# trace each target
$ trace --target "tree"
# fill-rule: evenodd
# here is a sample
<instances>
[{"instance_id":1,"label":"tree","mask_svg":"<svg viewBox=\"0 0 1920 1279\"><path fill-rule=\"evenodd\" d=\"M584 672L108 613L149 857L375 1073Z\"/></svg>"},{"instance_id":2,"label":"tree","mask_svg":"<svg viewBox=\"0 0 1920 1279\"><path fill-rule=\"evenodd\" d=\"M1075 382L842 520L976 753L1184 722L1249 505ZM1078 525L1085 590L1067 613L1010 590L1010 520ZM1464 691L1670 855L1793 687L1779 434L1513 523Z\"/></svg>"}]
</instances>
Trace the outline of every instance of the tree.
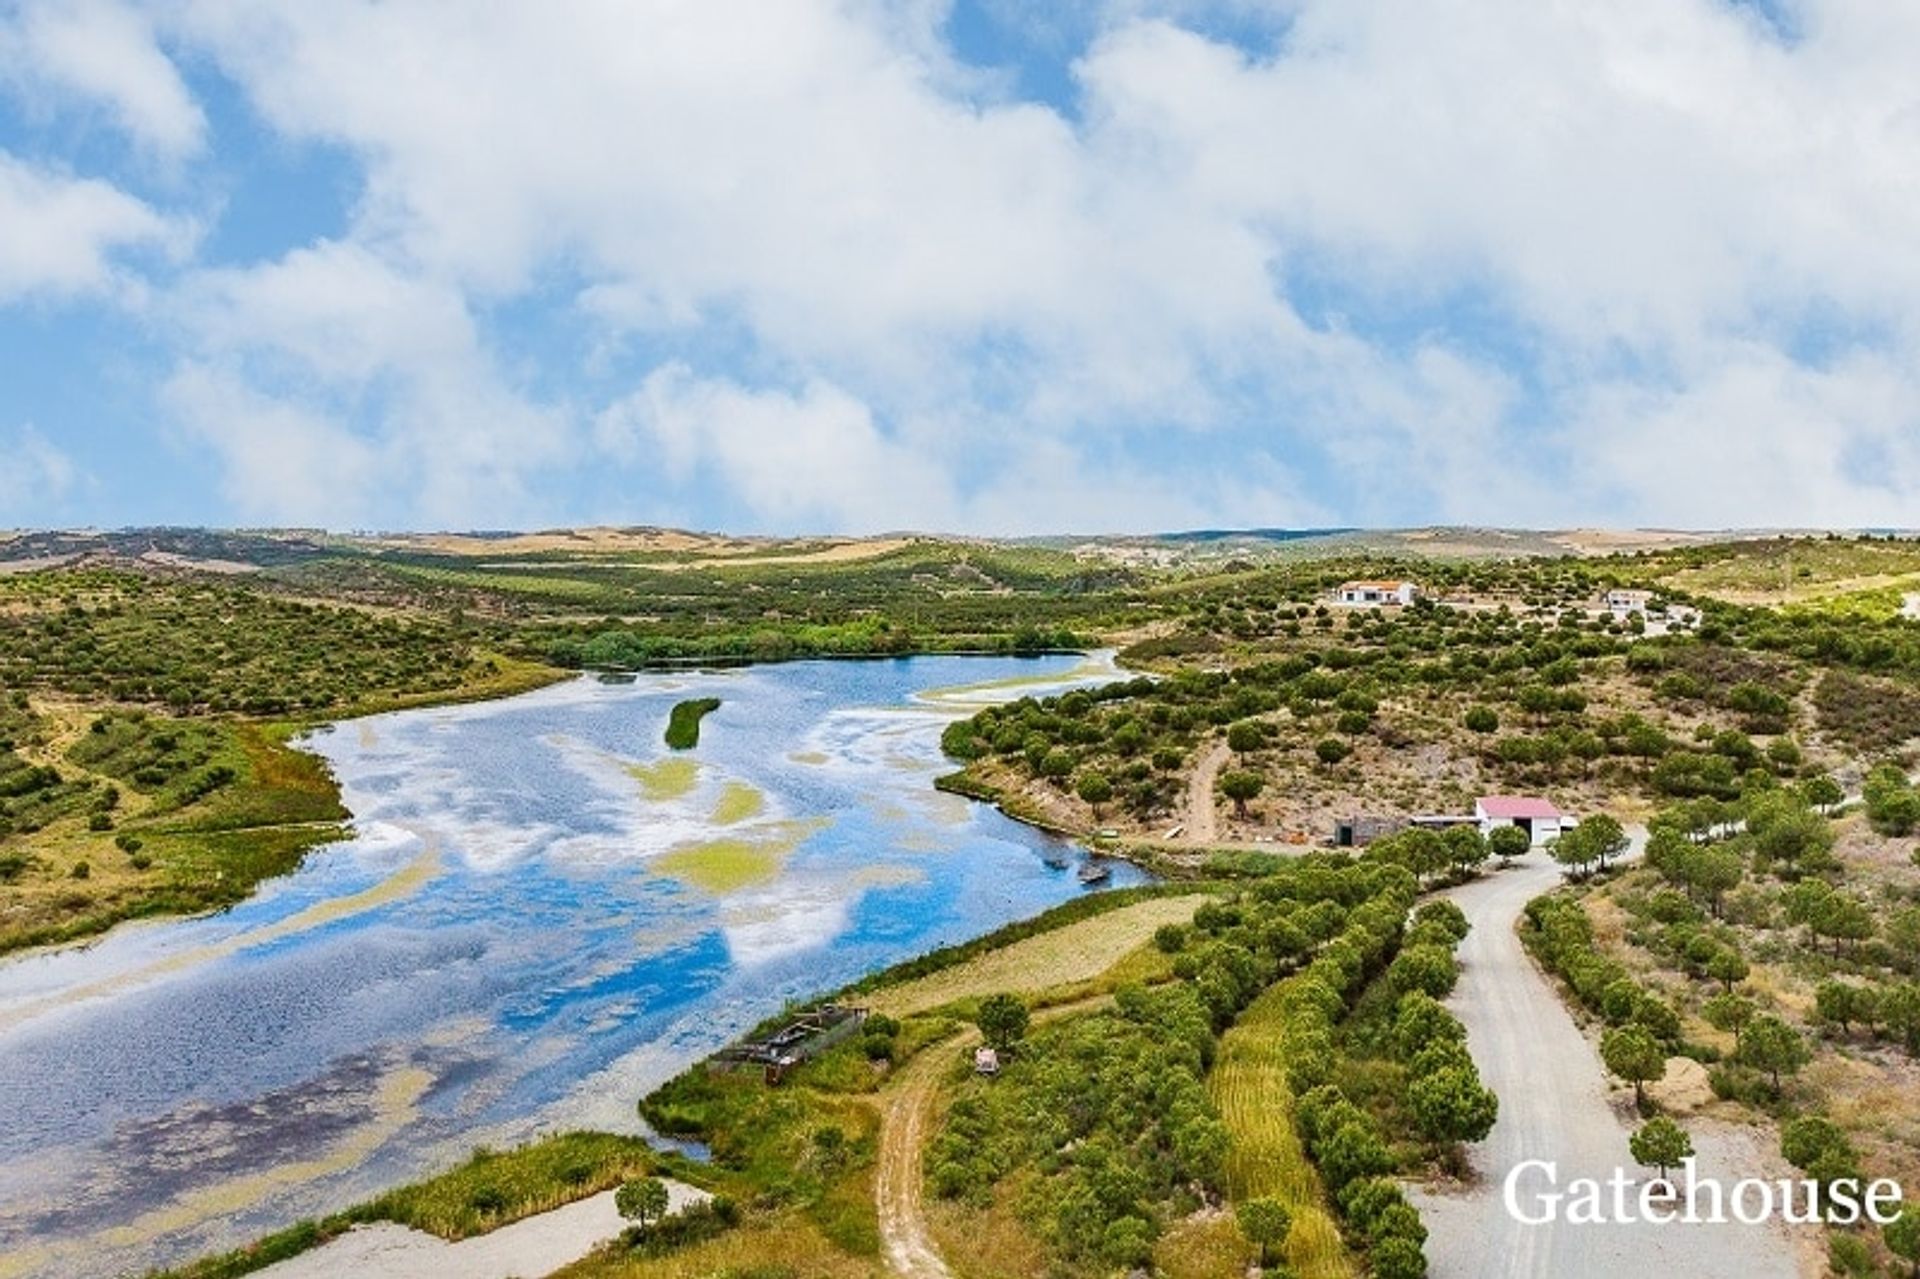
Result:
<instances>
[{"instance_id":1,"label":"tree","mask_svg":"<svg viewBox=\"0 0 1920 1279\"><path fill-rule=\"evenodd\" d=\"M998 1050L1009 1050L1026 1035L1030 1019L1028 1009L1022 1000L1010 994L998 993L982 998L974 1019L986 1043Z\"/></svg>"},{"instance_id":2,"label":"tree","mask_svg":"<svg viewBox=\"0 0 1920 1279\"><path fill-rule=\"evenodd\" d=\"M1606 871L1608 861L1625 853L1630 846L1630 840L1618 820L1607 814L1598 814L1582 821L1575 831L1584 832L1601 871Z\"/></svg>"},{"instance_id":3,"label":"tree","mask_svg":"<svg viewBox=\"0 0 1920 1279\"><path fill-rule=\"evenodd\" d=\"M1464 719L1465 727L1476 733L1483 734L1495 732L1499 726L1498 716L1492 708L1484 705L1475 705L1466 712Z\"/></svg>"},{"instance_id":4,"label":"tree","mask_svg":"<svg viewBox=\"0 0 1920 1279\"><path fill-rule=\"evenodd\" d=\"M1665 1116L1657 1116L1644 1125L1629 1138L1630 1153L1639 1164L1656 1168L1660 1179L1665 1182L1669 1169L1680 1164L1694 1153L1690 1137L1677 1123Z\"/></svg>"},{"instance_id":5,"label":"tree","mask_svg":"<svg viewBox=\"0 0 1920 1279\"><path fill-rule=\"evenodd\" d=\"M1494 1093L1482 1086L1476 1070L1470 1065L1443 1067L1414 1080L1407 1088L1407 1102L1424 1135L1436 1141L1479 1141L1487 1135L1497 1117L1498 1101Z\"/></svg>"},{"instance_id":6,"label":"tree","mask_svg":"<svg viewBox=\"0 0 1920 1279\"><path fill-rule=\"evenodd\" d=\"M658 1178L649 1177L624 1183L616 1193L615 1206L623 1218L636 1221L643 1227L664 1217L669 1207L669 1193L664 1183Z\"/></svg>"},{"instance_id":7,"label":"tree","mask_svg":"<svg viewBox=\"0 0 1920 1279\"><path fill-rule=\"evenodd\" d=\"M1845 795L1839 784L1831 776L1823 775L1806 780L1800 787L1802 799L1823 814L1829 813L1844 801Z\"/></svg>"},{"instance_id":8,"label":"tree","mask_svg":"<svg viewBox=\"0 0 1920 1279\"><path fill-rule=\"evenodd\" d=\"M1082 775L1077 784L1076 790L1080 799L1089 804L1096 819L1099 817L1100 807L1112 798L1113 790L1111 783L1104 773L1096 771L1088 771Z\"/></svg>"},{"instance_id":9,"label":"tree","mask_svg":"<svg viewBox=\"0 0 1920 1279\"><path fill-rule=\"evenodd\" d=\"M1880 999L1880 1015L1887 1029L1899 1038L1910 1055L1920 1054L1920 983L1909 981L1884 986Z\"/></svg>"},{"instance_id":10,"label":"tree","mask_svg":"<svg viewBox=\"0 0 1920 1279\"><path fill-rule=\"evenodd\" d=\"M1418 944L1404 948L1388 968L1387 977L1394 989L1404 992L1421 990L1436 998L1443 997L1453 989L1458 977L1458 965L1451 951L1438 945Z\"/></svg>"},{"instance_id":11,"label":"tree","mask_svg":"<svg viewBox=\"0 0 1920 1279\"><path fill-rule=\"evenodd\" d=\"M1315 746L1315 754L1322 763L1330 767L1338 763L1348 755L1350 748L1346 743L1335 737L1327 737L1318 741Z\"/></svg>"},{"instance_id":12,"label":"tree","mask_svg":"<svg viewBox=\"0 0 1920 1279\"><path fill-rule=\"evenodd\" d=\"M1791 1120L1782 1127L1780 1146L1782 1156L1793 1166L1804 1171L1837 1151L1851 1160L1853 1154L1851 1144L1841 1129L1829 1119L1815 1115L1804 1115Z\"/></svg>"},{"instance_id":13,"label":"tree","mask_svg":"<svg viewBox=\"0 0 1920 1279\"><path fill-rule=\"evenodd\" d=\"M1707 900L1711 913L1718 919L1724 894L1737 886L1744 875L1744 863L1738 852L1731 848L1720 845L1693 848L1685 856L1681 865L1681 881L1692 894L1696 893Z\"/></svg>"},{"instance_id":14,"label":"tree","mask_svg":"<svg viewBox=\"0 0 1920 1279\"><path fill-rule=\"evenodd\" d=\"M1601 1053L1604 1064L1615 1075L1633 1084L1637 1106L1644 1103L1644 1083L1662 1079L1666 1069L1666 1055L1664 1049L1648 1030L1636 1023L1607 1031L1602 1040Z\"/></svg>"},{"instance_id":15,"label":"tree","mask_svg":"<svg viewBox=\"0 0 1920 1279\"><path fill-rule=\"evenodd\" d=\"M1443 835L1449 862L1456 871L1463 874L1471 873L1486 860L1489 854L1487 842L1476 826L1463 824L1450 827Z\"/></svg>"},{"instance_id":16,"label":"tree","mask_svg":"<svg viewBox=\"0 0 1920 1279\"><path fill-rule=\"evenodd\" d=\"M1531 850L1532 844L1530 833L1516 826L1506 825L1496 827L1487 838L1488 847L1491 854L1500 858L1504 864L1510 865L1514 859L1524 856Z\"/></svg>"},{"instance_id":17,"label":"tree","mask_svg":"<svg viewBox=\"0 0 1920 1279\"><path fill-rule=\"evenodd\" d=\"M1912 1268L1912 1275L1920 1279L1920 1205L1908 1204L1894 1220L1883 1227L1883 1238L1890 1251L1908 1262Z\"/></svg>"},{"instance_id":18,"label":"tree","mask_svg":"<svg viewBox=\"0 0 1920 1279\"><path fill-rule=\"evenodd\" d=\"M1567 868L1570 875L1575 878L1584 878L1599 859L1596 842L1587 832L1587 827L1585 823L1556 837L1548 846L1550 854L1561 865Z\"/></svg>"},{"instance_id":19,"label":"tree","mask_svg":"<svg viewBox=\"0 0 1920 1279\"><path fill-rule=\"evenodd\" d=\"M1843 1034L1849 1034L1854 1021L1861 1020L1858 996L1862 992L1861 988L1836 980L1828 980L1820 983L1816 989L1816 1013L1821 1021L1838 1026Z\"/></svg>"},{"instance_id":20,"label":"tree","mask_svg":"<svg viewBox=\"0 0 1920 1279\"><path fill-rule=\"evenodd\" d=\"M1375 1279L1422 1279L1428 1273L1428 1263L1419 1243L1404 1236L1396 1235L1380 1241L1370 1252L1371 1269Z\"/></svg>"},{"instance_id":21,"label":"tree","mask_svg":"<svg viewBox=\"0 0 1920 1279\"><path fill-rule=\"evenodd\" d=\"M1702 1006L1703 1015L1709 1023L1718 1029L1735 1035L1737 1045L1747 1026L1757 1014L1757 1007L1752 1000L1740 995L1728 993L1711 997Z\"/></svg>"},{"instance_id":22,"label":"tree","mask_svg":"<svg viewBox=\"0 0 1920 1279\"><path fill-rule=\"evenodd\" d=\"M1737 1056L1741 1062L1770 1075L1773 1094L1778 1097L1782 1088L1782 1075L1794 1073L1811 1059L1810 1051L1799 1033L1786 1023L1775 1016L1764 1014L1754 1018L1741 1038Z\"/></svg>"},{"instance_id":23,"label":"tree","mask_svg":"<svg viewBox=\"0 0 1920 1279\"><path fill-rule=\"evenodd\" d=\"M1262 1267L1269 1265L1270 1252L1284 1244L1292 1225L1291 1213L1279 1200L1269 1197L1260 1197L1243 1202L1236 1207L1236 1218L1242 1234L1259 1248L1259 1260Z\"/></svg>"},{"instance_id":24,"label":"tree","mask_svg":"<svg viewBox=\"0 0 1920 1279\"><path fill-rule=\"evenodd\" d=\"M1234 802L1237 814L1244 818L1247 814L1247 803L1261 793L1264 787L1264 777L1259 773L1248 770L1229 770L1222 775L1219 781L1219 790Z\"/></svg>"},{"instance_id":25,"label":"tree","mask_svg":"<svg viewBox=\"0 0 1920 1279\"><path fill-rule=\"evenodd\" d=\"M1229 748L1237 753L1242 754L1258 750L1265 744L1265 735L1261 725L1255 721L1243 720L1230 725L1227 737Z\"/></svg>"},{"instance_id":26,"label":"tree","mask_svg":"<svg viewBox=\"0 0 1920 1279\"><path fill-rule=\"evenodd\" d=\"M1745 979L1750 974L1750 965L1737 949L1729 945L1719 946L1705 966L1706 975L1721 982L1725 991L1731 992L1734 983Z\"/></svg>"}]
</instances>

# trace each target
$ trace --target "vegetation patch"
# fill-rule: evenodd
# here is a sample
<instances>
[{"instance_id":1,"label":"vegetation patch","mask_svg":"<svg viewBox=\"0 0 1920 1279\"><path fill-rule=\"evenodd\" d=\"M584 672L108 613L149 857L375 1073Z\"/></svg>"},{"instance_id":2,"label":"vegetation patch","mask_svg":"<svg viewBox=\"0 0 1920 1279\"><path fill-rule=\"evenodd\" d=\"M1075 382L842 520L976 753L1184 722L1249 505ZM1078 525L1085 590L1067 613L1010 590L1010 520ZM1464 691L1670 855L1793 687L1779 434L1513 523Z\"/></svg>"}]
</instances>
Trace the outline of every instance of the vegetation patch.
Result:
<instances>
[{"instance_id":1,"label":"vegetation patch","mask_svg":"<svg viewBox=\"0 0 1920 1279\"><path fill-rule=\"evenodd\" d=\"M681 847L661 856L653 864L660 872L679 879L710 893L721 895L770 880L777 876L791 847L769 842L757 842L741 839L719 839Z\"/></svg>"},{"instance_id":2,"label":"vegetation patch","mask_svg":"<svg viewBox=\"0 0 1920 1279\"><path fill-rule=\"evenodd\" d=\"M675 750L690 750L698 745L701 722L706 715L717 709L722 704L719 698L706 697L681 701L672 708L664 737L667 746Z\"/></svg>"},{"instance_id":3,"label":"vegetation patch","mask_svg":"<svg viewBox=\"0 0 1920 1279\"><path fill-rule=\"evenodd\" d=\"M731 781L724 786L711 818L718 825L732 825L758 817L765 810L765 796L759 789L745 782Z\"/></svg>"},{"instance_id":4,"label":"vegetation patch","mask_svg":"<svg viewBox=\"0 0 1920 1279\"><path fill-rule=\"evenodd\" d=\"M628 765L627 772L636 780L644 797L651 802L662 803L676 801L688 795L698 783L700 768L699 761L683 757L667 757L650 763Z\"/></svg>"}]
</instances>

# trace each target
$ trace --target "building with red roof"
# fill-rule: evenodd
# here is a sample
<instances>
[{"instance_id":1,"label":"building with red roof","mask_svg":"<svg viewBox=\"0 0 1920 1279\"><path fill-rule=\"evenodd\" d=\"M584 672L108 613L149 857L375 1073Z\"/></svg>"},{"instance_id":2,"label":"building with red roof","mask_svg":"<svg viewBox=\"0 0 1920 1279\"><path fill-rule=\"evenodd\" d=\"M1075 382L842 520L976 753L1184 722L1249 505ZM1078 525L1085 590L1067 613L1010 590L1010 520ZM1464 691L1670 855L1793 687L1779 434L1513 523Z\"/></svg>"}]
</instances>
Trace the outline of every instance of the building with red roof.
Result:
<instances>
[{"instance_id":1,"label":"building with red roof","mask_svg":"<svg viewBox=\"0 0 1920 1279\"><path fill-rule=\"evenodd\" d=\"M1545 798L1511 795L1482 796L1475 802L1475 816L1484 835L1501 826L1511 825L1527 831L1534 846L1544 845L1575 823Z\"/></svg>"}]
</instances>

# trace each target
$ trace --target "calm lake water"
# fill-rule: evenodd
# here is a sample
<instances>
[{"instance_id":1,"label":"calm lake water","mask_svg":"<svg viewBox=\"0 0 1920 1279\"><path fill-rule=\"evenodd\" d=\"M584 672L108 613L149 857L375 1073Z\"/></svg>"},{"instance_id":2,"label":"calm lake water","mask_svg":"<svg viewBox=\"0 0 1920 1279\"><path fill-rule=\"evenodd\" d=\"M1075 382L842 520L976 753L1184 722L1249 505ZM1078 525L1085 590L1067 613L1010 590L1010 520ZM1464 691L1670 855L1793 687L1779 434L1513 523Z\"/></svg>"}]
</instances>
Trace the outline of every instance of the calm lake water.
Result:
<instances>
[{"instance_id":1,"label":"calm lake water","mask_svg":"<svg viewBox=\"0 0 1920 1279\"><path fill-rule=\"evenodd\" d=\"M219 916L122 928L95 945L0 963L0 1274L101 1275L179 1260L345 1204L458 1159L477 1142L503 1144L569 1125L635 1130L638 1096L792 1000L833 988L872 969L1035 913L1077 894L1077 851L979 805L933 791L941 727L970 705L1112 676L1108 659L1064 656L804 663L606 683L589 677L503 702L399 713L341 724L310 741L335 769L355 818L353 839L315 852L301 869ZM694 751L669 759L660 736L671 704L696 695L722 698ZM1116 865L1116 885L1142 877Z\"/></svg>"}]
</instances>

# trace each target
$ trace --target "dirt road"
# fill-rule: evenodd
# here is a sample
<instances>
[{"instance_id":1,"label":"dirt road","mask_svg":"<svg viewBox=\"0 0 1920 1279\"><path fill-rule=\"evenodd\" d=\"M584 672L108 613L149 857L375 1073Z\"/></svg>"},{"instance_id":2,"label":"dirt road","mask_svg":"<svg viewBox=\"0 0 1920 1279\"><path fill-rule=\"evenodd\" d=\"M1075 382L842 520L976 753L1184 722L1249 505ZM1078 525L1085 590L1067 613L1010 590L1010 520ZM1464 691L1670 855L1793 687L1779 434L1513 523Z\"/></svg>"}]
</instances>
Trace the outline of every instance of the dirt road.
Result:
<instances>
[{"instance_id":1,"label":"dirt road","mask_svg":"<svg viewBox=\"0 0 1920 1279\"><path fill-rule=\"evenodd\" d=\"M1215 788L1218 776L1233 754L1223 739L1209 744L1203 752L1188 783L1186 798L1186 810L1182 840L1189 845L1210 845L1219 842Z\"/></svg>"},{"instance_id":2,"label":"dirt road","mask_svg":"<svg viewBox=\"0 0 1920 1279\"><path fill-rule=\"evenodd\" d=\"M1684 1275L1694 1279L1793 1279L1804 1251L1781 1225L1525 1224L1508 1213L1501 1194L1507 1174L1526 1159L1556 1161L1561 1190L1574 1177L1608 1178L1624 1167L1636 1195L1646 1172L1633 1163L1626 1144L1633 1120L1629 1100L1618 1099L1593 1049L1548 980L1527 955L1514 928L1527 902L1559 883L1558 867L1537 851L1513 870L1491 873L1450 893L1474 924L1461 949L1462 977L1449 1004L1467 1027L1469 1046L1485 1080L1500 1096L1499 1119L1486 1141L1469 1149L1478 1183L1463 1193L1439 1195L1416 1189L1412 1195L1432 1233L1427 1248L1434 1279L1473 1279L1487 1275L1550 1279L1607 1279L1633 1273ZM1725 1180L1786 1175L1761 1132L1695 1118L1687 1123L1698 1154L1700 1176ZM1635 852L1644 841L1644 831L1635 831ZM1536 1211L1531 1198L1522 1198L1523 1210Z\"/></svg>"},{"instance_id":3,"label":"dirt road","mask_svg":"<svg viewBox=\"0 0 1920 1279\"><path fill-rule=\"evenodd\" d=\"M978 1030L970 1027L955 1036L922 1049L890 1086L882 1116L875 1190L883 1254L890 1272L905 1279L950 1279L951 1273L928 1234L923 1209L923 1151L931 1136L940 1075L962 1053L970 1053L980 1040ZM1033 1012L1032 1023L1038 1025L1111 1005L1111 995L1097 995Z\"/></svg>"},{"instance_id":4,"label":"dirt road","mask_svg":"<svg viewBox=\"0 0 1920 1279\"><path fill-rule=\"evenodd\" d=\"M923 1152L931 1133L940 1074L949 1066L958 1050L972 1048L980 1036L970 1030L956 1038L926 1048L903 1070L891 1089L883 1114L875 1189L883 1254L891 1273L911 1279L949 1279L951 1273L942 1260L927 1231L922 1205L923 1183Z\"/></svg>"}]
</instances>

